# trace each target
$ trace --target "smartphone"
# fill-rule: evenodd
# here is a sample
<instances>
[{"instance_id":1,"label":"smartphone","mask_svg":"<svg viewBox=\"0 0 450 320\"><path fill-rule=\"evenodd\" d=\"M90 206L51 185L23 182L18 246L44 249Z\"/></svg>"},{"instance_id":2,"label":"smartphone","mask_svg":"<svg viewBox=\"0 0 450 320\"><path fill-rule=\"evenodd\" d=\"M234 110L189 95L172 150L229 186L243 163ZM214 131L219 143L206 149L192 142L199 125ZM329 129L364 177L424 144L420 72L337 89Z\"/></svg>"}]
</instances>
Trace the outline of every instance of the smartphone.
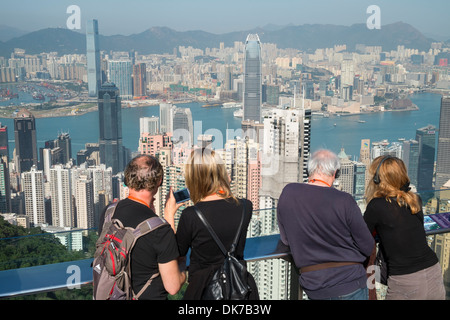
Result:
<instances>
[{"instance_id":1,"label":"smartphone","mask_svg":"<svg viewBox=\"0 0 450 320\"><path fill-rule=\"evenodd\" d=\"M174 191L174 195L176 202L176 203L180 203L186 201L190 199L190 195L188 189L186 188L179 190L175 192Z\"/></svg>"}]
</instances>

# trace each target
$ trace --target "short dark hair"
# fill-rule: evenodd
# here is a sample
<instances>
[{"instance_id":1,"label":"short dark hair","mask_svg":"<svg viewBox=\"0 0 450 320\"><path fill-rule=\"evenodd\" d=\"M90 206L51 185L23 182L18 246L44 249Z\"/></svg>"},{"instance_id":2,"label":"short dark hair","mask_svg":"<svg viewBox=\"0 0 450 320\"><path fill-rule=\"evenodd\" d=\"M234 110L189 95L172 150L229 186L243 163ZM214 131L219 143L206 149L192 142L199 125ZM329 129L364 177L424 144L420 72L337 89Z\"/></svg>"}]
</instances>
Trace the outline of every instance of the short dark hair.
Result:
<instances>
[{"instance_id":1,"label":"short dark hair","mask_svg":"<svg viewBox=\"0 0 450 320\"><path fill-rule=\"evenodd\" d=\"M158 159L150 155L139 155L134 158L130 161L125 169L124 174L124 182L126 186L137 191L141 190L156 191L162 181L163 175L163 168Z\"/></svg>"}]
</instances>

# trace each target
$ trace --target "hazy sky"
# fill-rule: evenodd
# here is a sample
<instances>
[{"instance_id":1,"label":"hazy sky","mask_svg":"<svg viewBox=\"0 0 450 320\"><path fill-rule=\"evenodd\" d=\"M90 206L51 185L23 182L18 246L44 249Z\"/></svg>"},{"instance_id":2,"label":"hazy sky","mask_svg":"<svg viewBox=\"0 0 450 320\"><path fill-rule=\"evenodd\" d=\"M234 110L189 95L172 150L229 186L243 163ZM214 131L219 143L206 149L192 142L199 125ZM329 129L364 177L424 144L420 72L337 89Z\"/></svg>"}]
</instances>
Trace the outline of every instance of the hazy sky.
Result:
<instances>
[{"instance_id":1,"label":"hazy sky","mask_svg":"<svg viewBox=\"0 0 450 320\"><path fill-rule=\"evenodd\" d=\"M297 25L318 23L325 24L350 25L356 23L365 23L370 14L365 13L369 5L379 5L381 12L381 25L401 21L411 24L420 31L428 35L442 36L446 39L450 38L450 0L444 0L315 0L156 0L1 0L0 24L14 27L27 31L32 31L49 27L66 27L66 22L70 15L65 12L70 5L79 5L81 12L81 23L84 29L86 20L94 18L99 20L99 32L105 35L138 33L154 26L166 26L178 31L201 30L219 34L232 31L245 30L269 24L284 25L291 23Z\"/></svg>"}]
</instances>

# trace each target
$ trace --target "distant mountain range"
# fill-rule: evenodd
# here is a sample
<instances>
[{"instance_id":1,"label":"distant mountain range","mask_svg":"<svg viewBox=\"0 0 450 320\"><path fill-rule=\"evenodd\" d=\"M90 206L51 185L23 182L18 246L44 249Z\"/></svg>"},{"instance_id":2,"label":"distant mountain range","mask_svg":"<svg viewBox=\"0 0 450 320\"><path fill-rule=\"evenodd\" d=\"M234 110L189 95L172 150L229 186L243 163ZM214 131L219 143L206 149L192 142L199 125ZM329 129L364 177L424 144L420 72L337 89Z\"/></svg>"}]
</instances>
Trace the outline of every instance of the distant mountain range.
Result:
<instances>
[{"instance_id":1,"label":"distant mountain range","mask_svg":"<svg viewBox=\"0 0 450 320\"><path fill-rule=\"evenodd\" d=\"M355 24L351 26L328 25L320 24L306 25L268 26L251 30L218 34L209 33L204 31L189 31L179 32L166 27L153 27L143 32L126 36L122 35L99 36L100 50L111 51L125 51L134 50L141 54L164 53L172 53L174 48L180 46L190 46L202 49L209 47L219 47L220 42L224 42L225 46L233 46L235 41L245 42L248 33L257 33L262 43L275 43L280 48L292 48L307 51L313 51L318 48L327 48L339 45L346 44L348 50L354 50L356 44L381 46L385 52L396 49L398 45L403 45L408 48L414 48L423 51L427 51L434 40L425 36L411 25L401 22L391 24L384 25L378 30L369 30L365 24ZM4 35L8 28L0 28L0 39L9 39L0 43L0 56L10 57L15 47L25 49L27 54L36 54L55 51L61 54L86 53L86 40L84 34L64 28L49 28L20 35L13 38Z\"/></svg>"}]
</instances>

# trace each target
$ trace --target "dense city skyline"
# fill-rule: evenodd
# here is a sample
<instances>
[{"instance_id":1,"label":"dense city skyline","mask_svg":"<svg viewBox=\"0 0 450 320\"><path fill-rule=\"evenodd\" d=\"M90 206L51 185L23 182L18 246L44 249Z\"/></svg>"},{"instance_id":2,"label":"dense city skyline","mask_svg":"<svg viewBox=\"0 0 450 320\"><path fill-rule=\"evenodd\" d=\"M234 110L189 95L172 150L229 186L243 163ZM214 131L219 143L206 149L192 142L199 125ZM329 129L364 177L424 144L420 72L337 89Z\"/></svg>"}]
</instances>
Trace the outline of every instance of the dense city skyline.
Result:
<instances>
[{"instance_id":1,"label":"dense city skyline","mask_svg":"<svg viewBox=\"0 0 450 320\"><path fill-rule=\"evenodd\" d=\"M102 1L89 2L84 0L65 1L44 0L39 2L26 0L9 1L2 6L1 25L15 28L28 32L50 27L65 27L70 13L66 12L68 7L75 5L79 7L81 12L81 32L85 32L86 20L97 19L102 21L101 34L107 35L120 34L127 35L142 32L152 27L159 26L169 27L178 31L199 30L218 34L236 31L251 30L258 27L315 24L351 25L366 22L370 15L366 12L369 6L376 5L381 9L381 26L400 21L410 24L429 37L439 40L448 40L450 36L450 22L446 17L446 13L450 7L450 2L443 0L433 0L428 2L399 0L393 1L381 0L375 1L350 1L338 2L329 0L320 2L290 1L286 0L242 1L230 0L225 5L204 0L182 1L177 0L167 1L151 1L133 0L132 2L108 1L108 6Z\"/></svg>"}]
</instances>

